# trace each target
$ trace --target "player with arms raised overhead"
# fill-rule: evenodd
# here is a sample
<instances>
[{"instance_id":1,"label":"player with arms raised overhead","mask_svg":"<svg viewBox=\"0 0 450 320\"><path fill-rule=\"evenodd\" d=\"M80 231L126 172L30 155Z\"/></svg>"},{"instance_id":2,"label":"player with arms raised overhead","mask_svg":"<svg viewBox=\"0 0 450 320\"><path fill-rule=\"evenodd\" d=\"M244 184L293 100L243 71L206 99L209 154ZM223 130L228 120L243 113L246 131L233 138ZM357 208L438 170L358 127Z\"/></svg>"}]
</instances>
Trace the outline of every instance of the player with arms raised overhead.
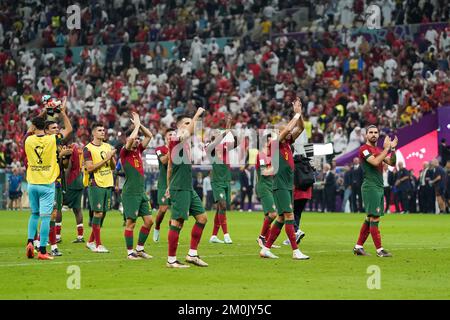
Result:
<instances>
[{"instance_id":1,"label":"player with arms raised overhead","mask_svg":"<svg viewBox=\"0 0 450 320\"><path fill-rule=\"evenodd\" d=\"M391 257L392 255L385 250L381 244L381 236L378 228L380 217L384 215L384 195L383 172L383 162L391 166L396 164L395 148L398 143L397 137L392 141L387 135L384 141L382 151L377 146L377 142L379 138L379 132L376 126L372 125L367 128L366 139L366 143L359 148L359 155L363 167L364 177L362 187L362 198L367 216L361 228L358 240L353 250L355 255L369 255L364 251L363 246L370 233L376 248L378 257ZM387 155L392 152L391 158Z\"/></svg>"},{"instance_id":2,"label":"player with arms raised overhead","mask_svg":"<svg viewBox=\"0 0 450 320\"><path fill-rule=\"evenodd\" d=\"M219 243L232 244L231 238L228 232L226 213L227 208L230 204L231 198L231 170L228 155L228 143L223 140L230 132L232 120L229 116L227 119L226 130L221 133L218 137L214 136L214 140L207 146L207 154L211 156L212 169L211 182L214 200L216 204L216 215L215 215L213 232L209 242L212 243ZM224 236L224 241L220 240L217 236L220 227L222 228Z\"/></svg>"},{"instance_id":3,"label":"player with arms raised overhead","mask_svg":"<svg viewBox=\"0 0 450 320\"><path fill-rule=\"evenodd\" d=\"M293 259L298 260L310 259L299 250L297 245L294 224L295 224L293 211L292 200L294 181L294 160L291 146L304 129L304 125L301 113L302 109L300 98L297 98L293 104L295 115L288 125L280 127L280 134L278 138L279 146L278 159L274 159L274 154L272 154L272 166L274 161L278 161L278 169L274 176L273 187L274 198L278 216L270 229L269 237L260 252L260 256L264 258L279 258L270 251L273 244L279 235L284 224L286 233L290 241L293 252ZM272 139L272 143L276 142L276 139Z\"/></svg>"},{"instance_id":4,"label":"player with arms raised overhead","mask_svg":"<svg viewBox=\"0 0 450 320\"><path fill-rule=\"evenodd\" d=\"M188 266L178 261L176 257L176 253L178 245L179 235L185 221L191 215L195 218L196 222L193 227L191 235L190 249L186 257L186 261L195 265L203 267L209 266L198 255L197 250L207 219L206 213L198 194L193 190L192 167L190 156L190 138L194 132L196 122L204 112L204 108L199 108L192 119L184 116L177 117L177 135L171 140L169 150L169 159L167 177L168 184L167 195L171 200L171 219L168 237L168 256L167 267L172 268L187 268Z\"/></svg>"},{"instance_id":5,"label":"player with arms raised overhead","mask_svg":"<svg viewBox=\"0 0 450 320\"><path fill-rule=\"evenodd\" d=\"M148 237L153 222L150 209L149 200L145 192L145 178L142 158L142 154L152 139L152 133L140 123L139 114L132 112L134 128L120 152L120 161L123 167L126 179L123 188L122 194L123 212L126 219L126 225L124 235L127 249L128 259L134 260L142 258L149 259L153 257L144 251L144 245ZM144 223L139 232L138 244L135 251L133 251L133 232L136 224L136 220L139 216L143 219ZM140 129L145 136L141 144L138 136Z\"/></svg>"}]
</instances>

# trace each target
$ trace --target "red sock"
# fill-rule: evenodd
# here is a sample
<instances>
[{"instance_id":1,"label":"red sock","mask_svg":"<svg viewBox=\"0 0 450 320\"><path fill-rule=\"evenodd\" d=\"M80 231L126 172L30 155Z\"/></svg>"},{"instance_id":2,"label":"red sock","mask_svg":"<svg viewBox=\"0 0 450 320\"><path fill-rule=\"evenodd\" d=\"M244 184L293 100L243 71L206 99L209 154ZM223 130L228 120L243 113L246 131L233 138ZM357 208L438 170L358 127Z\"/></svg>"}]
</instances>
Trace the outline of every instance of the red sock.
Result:
<instances>
[{"instance_id":1,"label":"red sock","mask_svg":"<svg viewBox=\"0 0 450 320\"><path fill-rule=\"evenodd\" d=\"M49 242L51 245L55 245L56 243L56 230L55 226L50 226L49 237Z\"/></svg>"},{"instance_id":2,"label":"red sock","mask_svg":"<svg viewBox=\"0 0 450 320\"><path fill-rule=\"evenodd\" d=\"M285 231L290 241L292 250L294 250L298 249L298 246L296 242L296 238L294 224L294 220L287 220L285 224Z\"/></svg>"},{"instance_id":3,"label":"red sock","mask_svg":"<svg viewBox=\"0 0 450 320\"><path fill-rule=\"evenodd\" d=\"M39 233L36 233L34 239L35 240L39 240Z\"/></svg>"},{"instance_id":4,"label":"red sock","mask_svg":"<svg viewBox=\"0 0 450 320\"><path fill-rule=\"evenodd\" d=\"M158 213L156 217L155 224L155 230L160 230L160 226L163 220L164 216L164 214L158 211ZM169 222L170 224L170 221Z\"/></svg>"},{"instance_id":5,"label":"red sock","mask_svg":"<svg viewBox=\"0 0 450 320\"><path fill-rule=\"evenodd\" d=\"M171 256L175 258L178 245L179 235L181 229L173 226L170 226L168 236L168 256Z\"/></svg>"},{"instance_id":6,"label":"red sock","mask_svg":"<svg viewBox=\"0 0 450 320\"><path fill-rule=\"evenodd\" d=\"M88 242L91 243L95 241L95 234L93 229L92 229L89 240Z\"/></svg>"},{"instance_id":7,"label":"red sock","mask_svg":"<svg viewBox=\"0 0 450 320\"><path fill-rule=\"evenodd\" d=\"M219 224L221 225L223 232L223 234L227 234L228 233L227 224L227 218L225 213L221 214L219 214Z\"/></svg>"},{"instance_id":8,"label":"red sock","mask_svg":"<svg viewBox=\"0 0 450 320\"><path fill-rule=\"evenodd\" d=\"M370 233L371 235L376 248L376 249L380 249L382 247L381 242L381 237L378 226L378 222L371 222L370 225Z\"/></svg>"},{"instance_id":9,"label":"red sock","mask_svg":"<svg viewBox=\"0 0 450 320\"><path fill-rule=\"evenodd\" d=\"M270 228L271 224L273 220L268 216L265 216L263 223L262 230L261 228L260 236L262 236L268 239Z\"/></svg>"},{"instance_id":10,"label":"red sock","mask_svg":"<svg viewBox=\"0 0 450 320\"><path fill-rule=\"evenodd\" d=\"M100 230L100 225L94 224L93 223L92 227L94 234L95 238L95 242L97 247L103 243L101 243Z\"/></svg>"},{"instance_id":11,"label":"red sock","mask_svg":"<svg viewBox=\"0 0 450 320\"><path fill-rule=\"evenodd\" d=\"M79 237L83 237L84 231L83 225L81 224L77 226L77 234Z\"/></svg>"},{"instance_id":12,"label":"red sock","mask_svg":"<svg viewBox=\"0 0 450 320\"><path fill-rule=\"evenodd\" d=\"M214 224L213 231L212 235L215 236L217 236L218 232L220 228L219 215L220 214L216 213L214 219Z\"/></svg>"},{"instance_id":13,"label":"red sock","mask_svg":"<svg viewBox=\"0 0 450 320\"><path fill-rule=\"evenodd\" d=\"M200 223L196 222L193 227L191 232L191 236L190 249L195 250L197 250L205 225Z\"/></svg>"},{"instance_id":14,"label":"red sock","mask_svg":"<svg viewBox=\"0 0 450 320\"><path fill-rule=\"evenodd\" d=\"M61 234L61 224L57 224L59 225L55 225L56 232L56 236L60 236Z\"/></svg>"},{"instance_id":15,"label":"red sock","mask_svg":"<svg viewBox=\"0 0 450 320\"><path fill-rule=\"evenodd\" d=\"M270 249L271 248L273 243L275 242L280 233L283 226L283 223L280 223L277 221L276 220L270 229L270 230L268 239L266 243L266 247Z\"/></svg>"},{"instance_id":16,"label":"red sock","mask_svg":"<svg viewBox=\"0 0 450 320\"><path fill-rule=\"evenodd\" d=\"M359 239L358 237L357 245L363 246L368 237L370 233L370 225L369 221L365 220L360 230Z\"/></svg>"}]
</instances>

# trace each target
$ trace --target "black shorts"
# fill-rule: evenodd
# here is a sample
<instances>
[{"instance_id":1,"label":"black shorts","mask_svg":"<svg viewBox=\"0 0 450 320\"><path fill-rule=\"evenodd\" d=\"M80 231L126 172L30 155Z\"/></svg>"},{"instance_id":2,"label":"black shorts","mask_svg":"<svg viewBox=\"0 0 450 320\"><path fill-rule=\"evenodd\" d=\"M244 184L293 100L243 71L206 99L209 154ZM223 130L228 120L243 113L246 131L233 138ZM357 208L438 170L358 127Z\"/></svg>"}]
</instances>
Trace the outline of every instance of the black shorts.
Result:
<instances>
[{"instance_id":1,"label":"black shorts","mask_svg":"<svg viewBox=\"0 0 450 320\"><path fill-rule=\"evenodd\" d=\"M21 196L22 198L22 191L17 191L15 192L10 192L9 195L10 200L15 200L20 198Z\"/></svg>"}]
</instances>

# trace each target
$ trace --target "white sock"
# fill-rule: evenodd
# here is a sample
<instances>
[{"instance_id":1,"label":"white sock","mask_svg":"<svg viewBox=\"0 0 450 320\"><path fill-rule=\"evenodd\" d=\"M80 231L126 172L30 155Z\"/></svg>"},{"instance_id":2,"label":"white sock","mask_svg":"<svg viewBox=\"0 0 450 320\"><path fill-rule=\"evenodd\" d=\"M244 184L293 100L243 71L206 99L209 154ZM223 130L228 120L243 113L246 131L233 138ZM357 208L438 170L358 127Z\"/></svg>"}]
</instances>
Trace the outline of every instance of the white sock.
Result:
<instances>
[{"instance_id":1,"label":"white sock","mask_svg":"<svg viewBox=\"0 0 450 320\"><path fill-rule=\"evenodd\" d=\"M131 250L127 250L127 254L129 255L133 253L134 252L131 248Z\"/></svg>"},{"instance_id":2,"label":"white sock","mask_svg":"<svg viewBox=\"0 0 450 320\"><path fill-rule=\"evenodd\" d=\"M51 245L51 250L54 250L58 248L58 246L56 245Z\"/></svg>"},{"instance_id":3,"label":"white sock","mask_svg":"<svg viewBox=\"0 0 450 320\"><path fill-rule=\"evenodd\" d=\"M229 233L225 233L227 234L224 234L224 237L229 237Z\"/></svg>"},{"instance_id":4,"label":"white sock","mask_svg":"<svg viewBox=\"0 0 450 320\"><path fill-rule=\"evenodd\" d=\"M40 242L38 240L34 240L33 243L35 247L39 247L40 246Z\"/></svg>"},{"instance_id":5,"label":"white sock","mask_svg":"<svg viewBox=\"0 0 450 320\"><path fill-rule=\"evenodd\" d=\"M177 260L176 256L168 256L168 263L173 263Z\"/></svg>"},{"instance_id":6,"label":"white sock","mask_svg":"<svg viewBox=\"0 0 450 320\"><path fill-rule=\"evenodd\" d=\"M384 250L382 247L378 249L377 250L378 253L382 251L383 250Z\"/></svg>"},{"instance_id":7,"label":"white sock","mask_svg":"<svg viewBox=\"0 0 450 320\"><path fill-rule=\"evenodd\" d=\"M197 250L189 249L188 255L191 256L197 256L198 254Z\"/></svg>"},{"instance_id":8,"label":"white sock","mask_svg":"<svg viewBox=\"0 0 450 320\"><path fill-rule=\"evenodd\" d=\"M300 250L299 249L295 249L294 251L293 249L293 254L301 254Z\"/></svg>"},{"instance_id":9,"label":"white sock","mask_svg":"<svg viewBox=\"0 0 450 320\"><path fill-rule=\"evenodd\" d=\"M144 250L144 246L137 245L136 247L136 251L143 251Z\"/></svg>"},{"instance_id":10,"label":"white sock","mask_svg":"<svg viewBox=\"0 0 450 320\"><path fill-rule=\"evenodd\" d=\"M363 247L363 246L356 244L355 247L357 249L362 249Z\"/></svg>"},{"instance_id":11,"label":"white sock","mask_svg":"<svg viewBox=\"0 0 450 320\"><path fill-rule=\"evenodd\" d=\"M265 246L264 245L263 250L268 251L270 251L270 249Z\"/></svg>"}]
</instances>

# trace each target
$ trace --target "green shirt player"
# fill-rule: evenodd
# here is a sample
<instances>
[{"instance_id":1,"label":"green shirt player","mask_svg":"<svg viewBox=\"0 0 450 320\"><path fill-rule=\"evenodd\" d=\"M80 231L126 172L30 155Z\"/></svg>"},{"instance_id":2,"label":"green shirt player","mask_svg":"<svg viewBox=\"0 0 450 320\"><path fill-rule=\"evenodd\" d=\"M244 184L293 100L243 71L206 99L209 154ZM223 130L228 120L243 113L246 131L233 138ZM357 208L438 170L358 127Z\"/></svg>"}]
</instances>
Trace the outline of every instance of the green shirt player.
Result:
<instances>
[{"instance_id":1,"label":"green shirt player","mask_svg":"<svg viewBox=\"0 0 450 320\"><path fill-rule=\"evenodd\" d=\"M391 166L396 164L395 148L398 142L397 136L393 141L387 136L384 141L382 151L377 146L377 142L379 138L379 132L376 126L372 125L367 128L366 138L367 142L359 148L359 153L364 173L361 191L363 203L367 216L361 228L358 240L353 250L355 255L369 255L364 251L363 246L370 232L377 251L377 256L382 257L391 257L392 255L382 248L381 241L381 236L378 227L380 217L384 215L384 196L383 173L383 162ZM392 151L392 157L388 156Z\"/></svg>"},{"instance_id":2,"label":"green shirt player","mask_svg":"<svg viewBox=\"0 0 450 320\"><path fill-rule=\"evenodd\" d=\"M170 203L170 199L166 197L167 183L167 169L168 163L169 143L175 135L175 131L172 129L168 129L165 134L165 145L156 148L155 152L157 156L158 160L159 168L159 173L157 185L157 190L158 212L155 221L155 226L153 236L153 242L159 242L160 230L160 226L169 207Z\"/></svg>"},{"instance_id":3,"label":"green shirt player","mask_svg":"<svg viewBox=\"0 0 450 320\"><path fill-rule=\"evenodd\" d=\"M190 158L190 137L194 134L195 124L205 110L200 107L192 119L184 116L177 117L177 134L171 141L169 147L169 160L167 177L168 187L166 194L171 200L171 219L168 237L168 256L167 267L172 268L187 268L188 266L178 261L176 257L176 253L178 245L179 235L185 221L191 215L195 218L196 222L193 227L191 234L190 249L186 257L186 261L195 265L205 267L209 265L199 258L197 250L207 219L206 212L198 195L193 189L192 166Z\"/></svg>"},{"instance_id":4,"label":"green shirt player","mask_svg":"<svg viewBox=\"0 0 450 320\"><path fill-rule=\"evenodd\" d=\"M216 204L216 213L214 221L214 227L209 243L219 243L232 244L231 238L228 232L226 213L227 208L230 204L231 198L231 171L228 154L229 150L229 144L223 140L230 133L232 117L228 117L225 131L217 137L213 135L211 143L206 146L207 153L210 158L212 166L211 179L211 184L214 200ZM220 226L222 228L224 236L224 241L220 240L217 236Z\"/></svg>"},{"instance_id":5,"label":"green shirt player","mask_svg":"<svg viewBox=\"0 0 450 320\"><path fill-rule=\"evenodd\" d=\"M124 234L127 251L127 258L133 260L144 258L145 259L153 258L144 251L144 245L147 239L153 224L148 197L145 192L145 177L142 158L142 154L152 139L152 133L140 123L139 114L132 112L134 128L120 152L120 159L125 175L125 181L122 192L123 213L126 218L126 224ZM137 217L142 217L144 224L141 228L139 234L138 243L136 247L136 253L133 249L133 233L136 223ZM138 136L140 129L145 136L141 144Z\"/></svg>"},{"instance_id":6,"label":"green shirt player","mask_svg":"<svg viewBox=\"0 0 450 320\"><path fill-rule=\"evenodd\" d=\"M272 137L270 134L265 137L267 140L261 141L262 145L256 157L256 171L257 175L256 192L262 206L264 214L264 222L259 236L257 240L258 244L262 249L264 247L269 236L269 233L272 222L276 219L277 213L273 192L274 169L271 165L271 161L269 145Z\"/></svg>"},{"instance_id":7,"label":"green shirt player","mask_svg":"<svg viewBox=\"0 0 450 320\"><path fill-rule=\"evenodd\" d=\"M270 251L273 244L279 235L284 224L286 233L290 241L293 252L293 259L298 260L310 259L299 250L297 245L294 224L293 203L292 198L294 182L294 163L292 149L292 145L304 129L303 119L301 114L302 108L301 102L298 97L293 104L295 115L287 126L280 126L280 134L278 139L273 138L270 144L279 141L279 148L278 157L275 158L276 152L271 152L272 160L272 165L277 164L279 168L275 168L275 174L273 184L273 190L275 205L277 210L278 216L276 220L271 227L269 233L269 237L260 252L261 258L279 258Z\"/></svg>"}]
</instances>

